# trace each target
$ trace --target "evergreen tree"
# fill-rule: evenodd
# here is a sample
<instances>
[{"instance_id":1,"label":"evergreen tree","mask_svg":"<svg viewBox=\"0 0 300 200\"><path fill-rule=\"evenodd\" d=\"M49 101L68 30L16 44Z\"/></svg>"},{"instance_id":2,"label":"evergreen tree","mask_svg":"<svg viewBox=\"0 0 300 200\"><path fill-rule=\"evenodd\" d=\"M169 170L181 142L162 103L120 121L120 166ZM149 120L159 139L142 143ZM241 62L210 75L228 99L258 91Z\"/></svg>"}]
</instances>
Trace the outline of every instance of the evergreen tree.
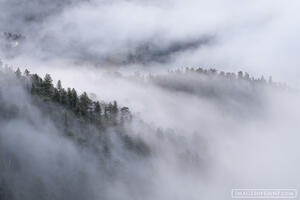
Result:
<instances>
[{"instance_id":1,"label":"evergreen tree","mask_svg":"<svg viewBox=\"0 0 300 200\"><path fill-rule=\"evenodd\" d=\"M66 93L65 89L62 89L61 93L61 97L60 102L65 105L67 104L67 91Z\"/></svg>"},{"instance_id":2,"label":"evergreen tree","mask_svg":"<svg viewBox=\"0 0 300 200\"><path fill-rule=\"evenodd\" d=\"M61 97L59 92L58 89L55 88L54 91L53 100L56 102L60 102Z\"/></svg>"},{"instance_id":3,"label":"evergreen tree","mask_svg":"<svg viewBox=\"0 0 300 200\"><path fill-rule=\"evenodd\" d=\"M111 113L112 104L110 103L107 105L105 105L104 110L104 117L107 122L109 119L109 117Z\"/></svg>"},{"instance_id":4,"label":"evergreen tree","mask_svg":"<svg viewBox=\"0 0 300 200\"><path fill-rule=\"evenodd\" d=\"M112 107L111 105L111 110L112 114L117 114L118 112L118 106L116 101L114 101Z\"/></svg>"},{"instance_id":5,"label":"evergreen tree","mask_svg":"<svg viewBox=\"0 0 300 200\"><path fill-rule=\"evenodd\" d=\"M18 67L15 73L18 79L22 78L21 77L21 72L19 68Z\"/></svg>"},{"instance_id":6,"label":"evergreen tree","mask_svg":"<svg viewBox=\"0 0 300 200\"><path fill-rule=\"evenodd\" d=\"M95 110L94 110L96 115L95 116L96 124L98 125L102 125L102 120L101 111L101 107L99 101L97 101L93 104L95 104Z\"/></svg>"},{"instance_id":7,"label":"evergreen tree","mask_svg":"<svg viewBox=\"0 0 300 200\"><path fill-rule=\"evenodd\" d=\"M59 92L61 92L62 88L62 85L60 80L58 80L57 85L56 87Z\"/></svg>"},{"instance_id":8,"label":"evergreen tree","mask_svg":"<svg viewBox=\"0 0 300 200\"><path fill-rule=\"evenodd\" d=\"M68 88L67 90L67 94L68 104L71 108L72 106L72 95L71 88Z\"/></svg>"},{"instance_id":9,"label":"evergreen tree","mask_svg":"<svg viewBox=\"0 0 300 200\"><path fill-rule=\"evenodd\" d=\"M131 115L128 107L123 107L120 109L121 115L121 123L122 125L125 121L129 121L133 118L132 117Z\"/></svg>"},{"instance_id":10,"label":"evergreen tree","mask_svg":"<svg viewBox=\"0 0 300 200\"><path fill-rule=\"evenodd\" d=\"M32 94L35 94L40 95L41 93L42 79L36 74L35 74L31 76L32 86L32 90L31 88Z\"/></svg>"},{"instance_id":11,"label":"evergreen tree","mask_svg":"<svg viewBox=\"0 0 300 200\"><path fill-rule=\"evenodd\" d=\"M217 73L217 70L215 69L210 69L209 72L209 74L214 75L218 74Z\"/></svg>"},{"instance_id":12,"label":"evergreen tree","mask_svg":"<svg viewBox=\"0 0 300 200\"><path fill-rule=\"evenodd\" d=\"M99 102L98 100L95 104L95 111L97 114L101 114L101 107Z\"/></svg>"},{"instance_id":13,"label":"evergreen tree","mask_svg":"<svg viewBox=\"0 0 300 200\"><path fill-rule=\"evenodd\" d=\"M86 115L88 111L90 103L91 103L91 101L88 96L86 92L85 92L80 96L79 101L79 106L80 112L82 115Z\"/></svg>"},{"instance_id":14,"label":"evergreen tree","mask_svg":"<svg viewBox=\"0 0 300 200\"><path fill-rule=\"evenodd\" d=\"M42 83L43 88L43 92L45 96L52 96L52 90L53 86L52 81L53 81L50 75L48 74L46 74L44 78L43 85Z\"/></svg>"},{"instance_id":15,"label":"evergreen tree","mask_svg":"<svg viewBox=\"0 0 300 200\"><path fill-rule=\"evenodd\" d=\"M30 74L29 70L25 69L24 74L26 77L29 77Z\"/></svg>"},{"instance_id":16,"label":"evergreen tree","mask_svg":"<svg viewBox=\"0 0 300 200\"><path fill-rule=\"evenodd\" d=\"M78 103L78 98L76 90L73 88L71 92L72 94L71 102L71 106L74 110L75 109Z\"/></svg>"},{"instance_id":17,"label":"evergreen tree","mask_svg":"<svg viewBox=\"0 0 300 200\"><path fill-rule=\"evenodd\" d=\"M244 72L240 71L238 73L238 79L243 79L243 73Z\"/></svg>"},{"instance_id":18,"label":"evergreen tree","mask_svg":"<svg viewBox=\"0 0 300 200\"><path fill-rule=\"evenodd\" d=\"M247 80L250 80L250 76L246 71L245 76L246 81Z\"/></svg>"},{"instance_id":19,"label":"evergreen tree","mask_svg":"<svg viewBox=\"0 0 300 200\"><path fill-rule=\"evenodd\" d=\"M31 76L32 83L36 86L39 87L41 86L42 80L37 74L35 74Z\"/></svg>"}]
</instances>

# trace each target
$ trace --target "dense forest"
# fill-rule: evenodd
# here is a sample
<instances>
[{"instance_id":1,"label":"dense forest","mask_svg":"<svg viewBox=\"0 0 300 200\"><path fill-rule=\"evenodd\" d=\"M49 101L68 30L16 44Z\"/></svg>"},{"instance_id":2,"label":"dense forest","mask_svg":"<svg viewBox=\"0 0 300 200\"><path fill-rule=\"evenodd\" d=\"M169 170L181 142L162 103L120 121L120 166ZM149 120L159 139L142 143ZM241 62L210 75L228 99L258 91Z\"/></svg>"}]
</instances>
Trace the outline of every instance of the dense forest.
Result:
<instances>
[{"instance_id":1,"label":"dense forest","mask_svg":"<svg viewBox=\"0 0 300 200\"><path fill-rule=\"evenodd\" d=\"M96 162L109 166L118 160L114 155L116 150L114 146L116 142L123 148L123 153L134 156L145 158L150 154L149 146L142 140L138 137L133 137L128 134L132 131L131 126L133 116L128 107L119 107L117 101L113 101L108 103L101 101L91 99L85 91L81 95L73 88L64 89L60 80L55 87L51 77L48 73L42 78L36 74L32 74L27 70L21 72L19 68L15 71L8 67L1 67L0 72L0 124L1 128L0 133L0 175L0 199L7 200L24 198L27 199L35 199L38 194L22 189L24 183L19 179L11 178L15 175L25 176L24 171L34 169L27 166L29 163L22 161L25 157L15 150L22 147L22 136L29 137L33 134L38 133L30 140L36 145L40 145L39 137L45 137L64 138L59 140L67 140L66 145L75 145L76 149L79 148L78 156L82 154L96 155ZM18 134L22 132L17 146L6 146L6 140L11 136ZM62 175L60 187L67 187L66 179ZM110 166L108 170L112 173L117 167ZM60 144L54 144L58 149L65 148ZM45 195L45 189L41 188L40 194ZM40 170L40 166L36 163L35 169ZM31 172L27 176L35 176ZM26 157L31 160L31 155ZM60 155L57 155L57 159L60 159ZM68 159L61 162L69 162ZM43 197L42 199L48 199L48 197ZM59 150L53 150L54 153ZM60 152L64 154L67 152Z\"/></svg>"},{"instance_id":2,"label":"dense forest","mask_svg":"<svg viewBox=\"0 0 300 200\"><path fill-rule=\"evenodd\" d=\"M68 117L77 118L81 123L95 125L101 131L109 128L121 126L125 123L130 122L132 115L130 112L128 107L123 107L119 108L117 101L106 103L105 102L93 101L85 91L79 96L74 88L63 88L60 80L59 79L55 87L54 85L51 76L47 73L43 79L38 74L32 74L26 69L23 74L19 68L14 72L16 77L21 83L26 91L31 94L33 101L38 104L43 104L43 107L48 113L53 111L52 107L56 106L65 113L61 116L56 118L63 118L65 131L69 134L73 134L69 125ZM11 70L10 68L5 70Z\"/></svg>"}]
</instances>

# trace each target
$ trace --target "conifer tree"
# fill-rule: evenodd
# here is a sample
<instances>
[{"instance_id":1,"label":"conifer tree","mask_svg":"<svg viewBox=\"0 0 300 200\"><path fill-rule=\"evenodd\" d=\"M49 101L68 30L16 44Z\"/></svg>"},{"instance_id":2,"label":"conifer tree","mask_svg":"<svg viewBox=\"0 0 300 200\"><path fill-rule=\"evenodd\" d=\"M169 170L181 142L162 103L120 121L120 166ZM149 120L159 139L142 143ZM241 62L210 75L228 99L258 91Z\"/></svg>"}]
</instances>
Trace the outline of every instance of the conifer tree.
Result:
<instances>
[{"instance_id":1,"label":"conifer tree","mask_svg":"<svg viewBox=\"0 0 300 200\"><path fill-rule=\"evenodd\" d=\"M238 79L243 79L243 73L244 72L240 71L238 73Z\"/></svg>"},{"instance_id":2,"label":"conifer tree","mask_svg":"<svg viewBox=\"0 0 300 200\"><path fill-rule=\"evenodd\" d=\"M90 103L91 103L91 101L88 96L86 92L85 92L80 96L79 100L79 104L80 112L82 115L86 115L88 111Z\"/></svg>"},{"instance_id":3,"label":"conifer tree","mask_svg":"<svg viewBox=\"0 0 300 200\"><path fill-rule=\"evenodd\" d=\"M26 77L29 77L30 73L28 69L25 69L24 74Z\"/></svg>"},{"instance_id":4,"label":"conifer tree","mask_svg":"<svg viewBox=\"0 0 300 200\"><path fill-rule=\"evenodd\" d=\"M74 110L76 107L78 102L78 98L76 90L73 88L71 92L72 94L71 102L71 106Z\"/></svg>"},{"instance_id":5,"label":"conifer tree","mask_svg":"<svg viewBox=\"0 0 300 200\"><path fill-rule=\"evenodd\" d=\"M66 93L65 89L62 89L61 93L61 97L60 102L65 105L67 104L67 91Z\"/></svg>"},{"instance_id":6,"label":"conifer tree","mask_svg":"<svg viewBox=\"0 0 300 200\"><path fill-rule=\"evenodd\" d=\"M19 68L18 67L15 73L17 78L20 79L21 77L21 72Z\"/></svg>"},{"instance_id":7,"label":"conifer tree","mask_svg":"<svg viewBox=\"0 0 300 200\"><path fill-rule=\"evenodd\" d=\"M114 101L112 107L112 111L111 109L112 113L116 114L118 111L118 106L116 101Z\"/></svg>"},{"instance_id":8,"label":"conifer tree","mask_svg":"<svg viewBox=\"0 0 300 200\"><path fill-rule=\"evenodd\" d=\"M56 87L59 92L61 92L62 88L62 85L60 80L58 80L57 85Z\"/></svg>"},{"instance_id":9,"label":"conifer tree","mask_svg":"<svg viewBox=\"0 0 300 200\"><path fill-rule=\"evenodd\" d=\"M43 85L42 83L44 95L47 96L52 96L52 87L53 89L52 81L53 81L50 75L48 74L46 74L44 78Z\"/></svg>"},{"instance_id":10,"label":"conifer tree","mask_svg":"<svg viewBox=\"0 0 300 200\"><path fill-rule=\"evenodd\" d=\"M68 88L67 90L67 94L68 104L71 108L72 106L72 95L71 88Z\"/></svg>"},{"instance_id":11,"label":"conifer tree","mask_svg":"<svg viewBox=\"0 0 300 200\"><path fill-rule=\"evenodd\" d=\"M42 82L41 78L36 74L32 75L31 78L32 82L35 86L40 87Z\"/></svg>"},{"instance_id":12,"label":"conifer tree","mask_svg":"<svg viewBox=\"0 0 300 200\"><path fill-rule=\"evenodd\" d=\"M95 111L97 114L101 114L101 107L99 102L98 100L95 104Z\"/></svg>"},{"instance_id":13,"label":"conifer tree","mask_svg":"<svg viewBox=\"0 0 300 200\"><path fill-rule=\"evenodd\" d=\"M59 92L58 89L55 88L54 91L53 100L56 102L60 102L61 97Z\"/></svg>"},{"instance_id":14,"label":"conifer tree","mask_svg":"<svg viewBox=\"0 0 300 200\"><path fill-rule=\"evenodd\" d=\"M246 80L250 80L250 75L246 72L244 77L245 77Z\"/></svg>"}]
</instances>

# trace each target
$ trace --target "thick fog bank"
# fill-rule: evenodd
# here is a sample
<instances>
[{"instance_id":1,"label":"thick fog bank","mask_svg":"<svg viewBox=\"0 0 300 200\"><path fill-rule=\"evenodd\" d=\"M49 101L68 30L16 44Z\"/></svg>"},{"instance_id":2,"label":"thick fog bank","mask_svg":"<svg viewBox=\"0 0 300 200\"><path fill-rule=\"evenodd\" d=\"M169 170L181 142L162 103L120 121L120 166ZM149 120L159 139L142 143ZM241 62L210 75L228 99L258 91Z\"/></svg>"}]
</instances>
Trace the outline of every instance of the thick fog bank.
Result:
<instances>
[{"instance_id":1,"label":"thick fog bank","mask_svg":"<svg viewBox=\"0 0 300 200\"><path fill-rule=\"evenodd\" d=\"M64 88L74 88L81 93L85 91L94 99L103 102L118 101L118 105L128 107L133 115L132 121L124 126L102 129L79 118L64 106L53 103L48 99L32 95L30 79L21 82L8 68L0 69L0 199L9 200L77 199L138 200L168 200L231 199L231 188L299 188L299 134L300 100L299 91L273 81L286 82L294 87L299 86L299 22L299 1L261 0L244 1L230 0L108 0L0 0L0 58L24 71L26 68L42 77L47 73L51 74L55 84L60 79ZM221 73L217 76L214 70L203 73L167 72L178 68L183 70L186 66L214 68L220 71L238 72L242 70L244 74ZM245 72L259 78L251 79Z\"/></svg>"},{"instance_id":2,"label":"thick fog bank","mask_svg":"<svg viewBox=\"0 0 300 200\"><path fill-rule=\"evenodd\" d=\"M299 61L297 53L299 49L299 26L295 19L299 18L298 10L299 2L295 0L285 2L278 0L239 2L235 0L226 1L218 0L208 1L191 0L185 1L175 0L135 1L115 0L111 1L81 0L55 0L51 1L37 0L1 0L0 5L0 33L1 54L9 58L25 58L35 60L64 60L91 63L100 67L104 65L113 66L126 66L135 65L150 67L159 65L160 68L171 68L181 66L196 66L200 65L214 67L228 71L246 70L252 73L261 74L271 74L278 79L299 85L297 77Z\"/></svg>"},{"instance_id":3,"label":"thick fog bank","mask_svg":"<svg viewBox=\"0 0 300 200\"><path fill-rule=\"evenodd\" d=\"M298 188L299 184L297 178L299 174L298 149L299 111L298 107L299 97L297 92L262 84L254 86L245 81L235 82L201 76L187 75L183 76L165 75L164 83L153 81L141 81L141 76L124 76L120 74L86 70L82 76L83 71L50 70L56 80L61 78L63 85L75 87L83 91L93 92L99 100L109 101L117 98L120 104L129 106L137 120L125 132L132 137L142 139L150 148L150 155L134 154L126 148L115 132L106 133L108 143L110 147L110 157L106 157L103 153L89 148L83 148L71 139L63 135L56 123L35 105L33 105L30 96L13 76L1 75L1 110L1 134L0 138L1 158L1 195L7 199L131 199L231 199L231 188ZM72 72L72 76L68 77L63 74ZM188 87L183 92L179 86ZM93 140L98 137L88 135ZM198 88L204 84L203 90ZM88 143L92 146L98 143ZM219 91L215 93L206 92Z\"/></svg>"}]
</instances>

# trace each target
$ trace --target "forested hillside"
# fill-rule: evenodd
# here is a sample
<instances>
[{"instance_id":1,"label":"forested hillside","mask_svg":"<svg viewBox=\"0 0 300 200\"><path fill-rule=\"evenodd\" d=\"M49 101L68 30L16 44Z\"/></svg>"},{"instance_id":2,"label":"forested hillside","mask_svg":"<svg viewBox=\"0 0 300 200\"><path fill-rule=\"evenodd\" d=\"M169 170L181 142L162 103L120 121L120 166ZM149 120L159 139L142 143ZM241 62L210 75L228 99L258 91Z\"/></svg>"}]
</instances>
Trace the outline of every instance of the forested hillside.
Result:
<instances>
[{"instance_id":1,"label":"forested hillside","mask_svg":"<svg viewBox=\"0 0 300 200\"><path fill-rule=\"evenodd\" d=\"M211 166L214 161L213 149L208 147L208 139L222 128L230 126L232 130L239 127L237 123L225 120L234 113L233 117L237 121L242 122L241 116L255 116L259 121L265 102L263 97L267 90L288 90L285 86L263 78L255 79L246 74L219 73L214 70L190 69L173 71L163 74L143 76L137 73L131 77L113 73L112 82L120 79L134 85L141 85L144 91L155 99L155 92L163 92L159 108L169 110L170 99L177 98L183 102L177 102L174 116L168 115L168 121L174 118L179 119L178 127L162 128L151 122L141 119L126 106L119 106L118 101L106 102L90 96L85 92L80 93L74 88L64 88L61 80L54 84L50 74L46 74L43 78L27 70L23 72L4 66L0 71L0 171L0 199L7 200L90 199L120 199L124 194L126 199L136 198L141 199L147 193L161 191L156 187L160 181L160 170L171 169L171 173L180 174L186 179L194 181L195 177L200 180L205 180L210 174ZM206 105L217 108L218 113L213 121L204 121L215 113L208 113ZM141 114L158 116L157 110L145 101L144 105L149 107L150 112ZM119 193L111 192L116 186ZM199 103L195 103L193 99L199 99ZM151 194L145 199L153 199ZM189 119L195 120L190 125ZM209 103L202 104L203 100Z\"/></svg>"},{"instance_id":2,"label":"forested hillside","mask_svg":"<svg viewBox=\"0 0 300 200\"><path fill-rule=\"evenodd\" d=\"M10 67L0 68L0 171L0 199L6 200L19 199L60 199L64 196L73 199L82 199L93 194L88 194L90 183L84 185L90 175L83 169L89 166L99 166L102 174L107 169L107 175L118 169L122 162L119 157L122 154L143 159L150 155L149 147L140 137L133 137L129 134L131 131L132 115L127 107L119 107L116 101L108 103L92 99L84 92L78 96L76 89L64 88L59 80L55 87L51 77L48 73L43 79L36 74L31 74L27 69L23 73L18 69L14 72ZM50 187L54 180L57 185L57 189ZM48 149L43 153L38 150L40 148ZM63 176L54 178L59 171ZM118 152L116 145L121 147L122 152ZM48 163L48 168L42 167L43 163ZM89 161L84 161L90 157L94 158ZM115 166L115 162L120 163Z\"/></svg>"}]
</instances>

